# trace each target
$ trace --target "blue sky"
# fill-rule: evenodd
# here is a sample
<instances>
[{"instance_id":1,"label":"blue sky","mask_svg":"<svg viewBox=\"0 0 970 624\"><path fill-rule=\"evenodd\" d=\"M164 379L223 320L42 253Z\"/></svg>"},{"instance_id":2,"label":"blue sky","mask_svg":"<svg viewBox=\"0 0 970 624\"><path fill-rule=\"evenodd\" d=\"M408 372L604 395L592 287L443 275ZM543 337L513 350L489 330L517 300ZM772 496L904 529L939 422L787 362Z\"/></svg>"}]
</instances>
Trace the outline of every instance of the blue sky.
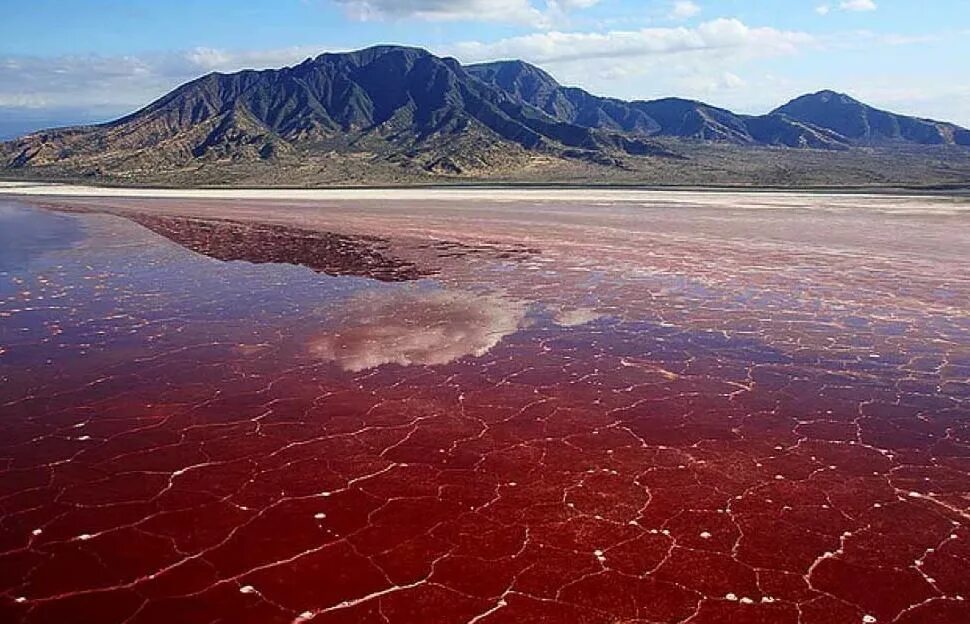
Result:
<instances>
[{"instance_id":1,"label":"blue sky","mask_svg":"<svg viewBox=\"0 0 970 624\"><path fill-rule=\"evenodd\" d=\"M748 113L763 113L802 93L832 88L895 111L970 123L970 0L653 0L175 0L0 0L4 26L0 46L0 135L51 124L97 121L135 109L183 82L207 72L288 65L325 51L347 50L384 42L415 45L468 62L515 57L539 64L565 84L581 86L596 93L632 99L683 95Z\"/></svg>"}]
</instances>

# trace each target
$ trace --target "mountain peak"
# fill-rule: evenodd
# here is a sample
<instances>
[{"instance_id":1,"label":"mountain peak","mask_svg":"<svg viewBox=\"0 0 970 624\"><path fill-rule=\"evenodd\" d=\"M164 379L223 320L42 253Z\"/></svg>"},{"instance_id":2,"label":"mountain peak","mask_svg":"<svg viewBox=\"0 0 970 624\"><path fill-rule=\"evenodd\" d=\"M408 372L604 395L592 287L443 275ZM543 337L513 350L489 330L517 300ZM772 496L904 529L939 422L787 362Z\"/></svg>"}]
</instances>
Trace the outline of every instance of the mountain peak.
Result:
<instances>
[{"instance_id":1,"label":"mountain peak","mask_svg":"<svg viewBox=\"0 0 970 624\"><path fill-rule=\"evenodd\" d=\"M361 65L366 64L387 55L399 55L407 58L414 59L421 57L431 56L430 52L422 48L392 44L380 44L349 52L324 52L312 60L319 63L329 60L351 60Z\"/></svg>"},{"instance_id":2,"label":"mountain peak","mask_svg":"<svg viewBox=\"0 0 970 624\"><path fill-rule=\"evenodd\" d=\"M869 106L847 95L829 90L824 90L816 93L804 95L795 99L773 111L772 115L782 115L798 121L833 131L859 144L871 144L907 142L929 145L952 144L967 144L966 131L951 124L892 113Z\"/></svg>"},{"instance_id":3,"label":"mountain peak","mask_svg":"<svg viewBox=\"0 0 970 624\"><path fill-rule=\"evenodd\" d=\"M527 100L532 100L543 97L549 92L560 88L560 84L549 74L540 68L520 60L501 60L491 62L469 65L464 68L472 75L486 82L494 84Z\"/></svg>"},{"instance_id":4,"label":"mountain peak","mask_svg":"<svg viewBox=\"0 0 970 624\"><path fill-rule=\"evenodd\" d=\"M504 74L510 76L532 76L540 78L544 81L558 85L559 83L548 73L544 70L536 66L521 60L513 60L501 60L467 65L466 69L475 73L484 73L491 72Z\"/></svg>"},{"instance_id":5,"label":"mountain peak","mask_svg":"<svg viewBox=\"0 0 970 624\"><path fill-rule=\"evenodd\" d=\"M812 102L820 104L864 105L860 101L844 93L834 91L834 90L825 89L817 92L803 95L792 100L789 104L797 102Z\"/></svg>"}]
</instances>

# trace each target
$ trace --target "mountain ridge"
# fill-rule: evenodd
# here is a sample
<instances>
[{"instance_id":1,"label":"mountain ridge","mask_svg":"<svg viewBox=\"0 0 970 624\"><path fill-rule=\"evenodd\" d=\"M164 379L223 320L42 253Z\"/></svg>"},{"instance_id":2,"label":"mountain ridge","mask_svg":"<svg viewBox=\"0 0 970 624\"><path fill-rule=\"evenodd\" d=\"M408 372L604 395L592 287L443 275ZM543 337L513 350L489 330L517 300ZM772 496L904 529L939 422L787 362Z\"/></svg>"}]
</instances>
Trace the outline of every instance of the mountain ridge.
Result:
<instances>
[{"instance_id":1,"label":"mountain ridge","mask_svg":"<svg viewBox=\"0 0 970 624\"><path fill-rule=\"evenodd\" d=\"M628 101L594 95L580 88L563 86L544 70L523 61L499 61L469 65L413 47L379 45L348 53L324 53L287 68L207 74L184 84L137 111L108 123L40 131L0 145L0 162L6 172L35 172L41 175L144 179L171 171L188 178L197 170L218 178L220 171L272 166L281 180L287 177L286 169L315 167L322 177L338 177L365 164L387 176L455 176L486 177L533 169L589 167L627 171L661 170L698 156L706 144L765 149L844 151L875 147L970 146L970 132L953 124L888 113L828 90L801 96L762 116L741 115L698 101L679 98Z\"/></svg>"},{"instance_id":2,"label":"mountain ridge","mask_svg":"<svg viewBox=\"0 0 970 624\"><path fill-rule=\"evenodd\" d=\"M947 144L970 145L970 131L951 123L917 117L896 114L867 105L848 95L830 90L822 90L815 93L800 96L769 113L785 115L808 123L823 124L828 128L854 141L861 143L877 143L881 141L907 141L922 144Z\"/></svg>"},{"instance_id":3,"label":"mountain ridge","mask_svg":"<svg viewBox=\"0 0 970 624\"><path fill-rule=\"evenodd\" d=\"M630 118L631 113L638 114L636 127L626 125L621 128L627 132L644 131L645 135L732 142L738 144L754 144L825 149L844 149L850 146L873 142L862 140L873 135L855 132L840 132L839 114L845 114L841 109L826 115L825 104L850 101L865 109L861 114L877 116L883 123L913 129L909 132L877 134L875 138L887 141L900 139L919 144L956 144L970 146L970 132L953 124L892 113L863 104L847 95L828 90L800 96L764 115L742 115L695 100L673 97L650 100L627 101L596 96L576 87L563 87L543 70L522 61L512 60L468 65L467 69L473 74L550 113L567 102L573 106L572 117L577 120ZM537 75L545 79L541 89L523 90L523 85L536 80Z\"/></svg>"}]
</instances>

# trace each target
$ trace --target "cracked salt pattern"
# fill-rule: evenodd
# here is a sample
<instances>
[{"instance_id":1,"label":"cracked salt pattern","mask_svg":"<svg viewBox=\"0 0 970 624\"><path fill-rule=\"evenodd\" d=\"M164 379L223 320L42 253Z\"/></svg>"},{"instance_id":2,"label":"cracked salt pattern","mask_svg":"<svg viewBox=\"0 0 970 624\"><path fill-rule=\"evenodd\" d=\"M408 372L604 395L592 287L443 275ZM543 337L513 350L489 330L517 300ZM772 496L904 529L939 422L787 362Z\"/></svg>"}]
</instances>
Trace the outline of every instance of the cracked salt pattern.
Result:
<instances>
[{"instance_id":1,"label":"cracked salt pattern","mask_svg":"<svg viewBox=\"0 0 970 624\"><path fill-rule=\"evenodd\" d=\"M906 214L914 236L879 252L846 240L876 238L896 224L880 210L868 227L800 232L805 248L784 246L782 217L759 215L763 227L716 237L705 224L722 218L701 213L694 233L678 231L676 217L648 241L605 230L581 238L567 230L494 226L489 236L508 244L525 242L539 254L509 258L453 252L455 247L401 242L392 251L418 266L433 259L436 278L403 285L321 275L299 267L220 262L193 254L116 216L57 217L65 233L0 268L0 622L441 622L938 623L968 623L970 586L970 279L959 262L969 231L961 214ZM421 227L446 241L459 238L432 214ZM909 248L938 230L954 244ZM358 230L375 217L363 211L347 219Z\"/></svg>"}]
</instances>

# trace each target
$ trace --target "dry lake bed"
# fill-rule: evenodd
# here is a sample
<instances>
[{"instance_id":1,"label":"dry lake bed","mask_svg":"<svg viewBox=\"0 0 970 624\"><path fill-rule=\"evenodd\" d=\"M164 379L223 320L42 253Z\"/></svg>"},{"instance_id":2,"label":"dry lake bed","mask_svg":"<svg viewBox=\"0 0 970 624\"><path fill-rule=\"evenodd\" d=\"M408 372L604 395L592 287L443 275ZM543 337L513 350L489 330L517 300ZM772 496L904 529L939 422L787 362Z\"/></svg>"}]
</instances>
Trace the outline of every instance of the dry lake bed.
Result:
<instances>
[{"instance_id":1,"label":"dry lake bed","mask_svg":"<svg viewBox=\"0 0 970 624\"><path fill-rule=\"evenodd\" d=\"M493 189L278 191L177 191L9 185L0 187L0 621L15 623L415 623L966 624L970 613L970 200L949 197L680 191Z\"/></svg>"}]
</instances>

